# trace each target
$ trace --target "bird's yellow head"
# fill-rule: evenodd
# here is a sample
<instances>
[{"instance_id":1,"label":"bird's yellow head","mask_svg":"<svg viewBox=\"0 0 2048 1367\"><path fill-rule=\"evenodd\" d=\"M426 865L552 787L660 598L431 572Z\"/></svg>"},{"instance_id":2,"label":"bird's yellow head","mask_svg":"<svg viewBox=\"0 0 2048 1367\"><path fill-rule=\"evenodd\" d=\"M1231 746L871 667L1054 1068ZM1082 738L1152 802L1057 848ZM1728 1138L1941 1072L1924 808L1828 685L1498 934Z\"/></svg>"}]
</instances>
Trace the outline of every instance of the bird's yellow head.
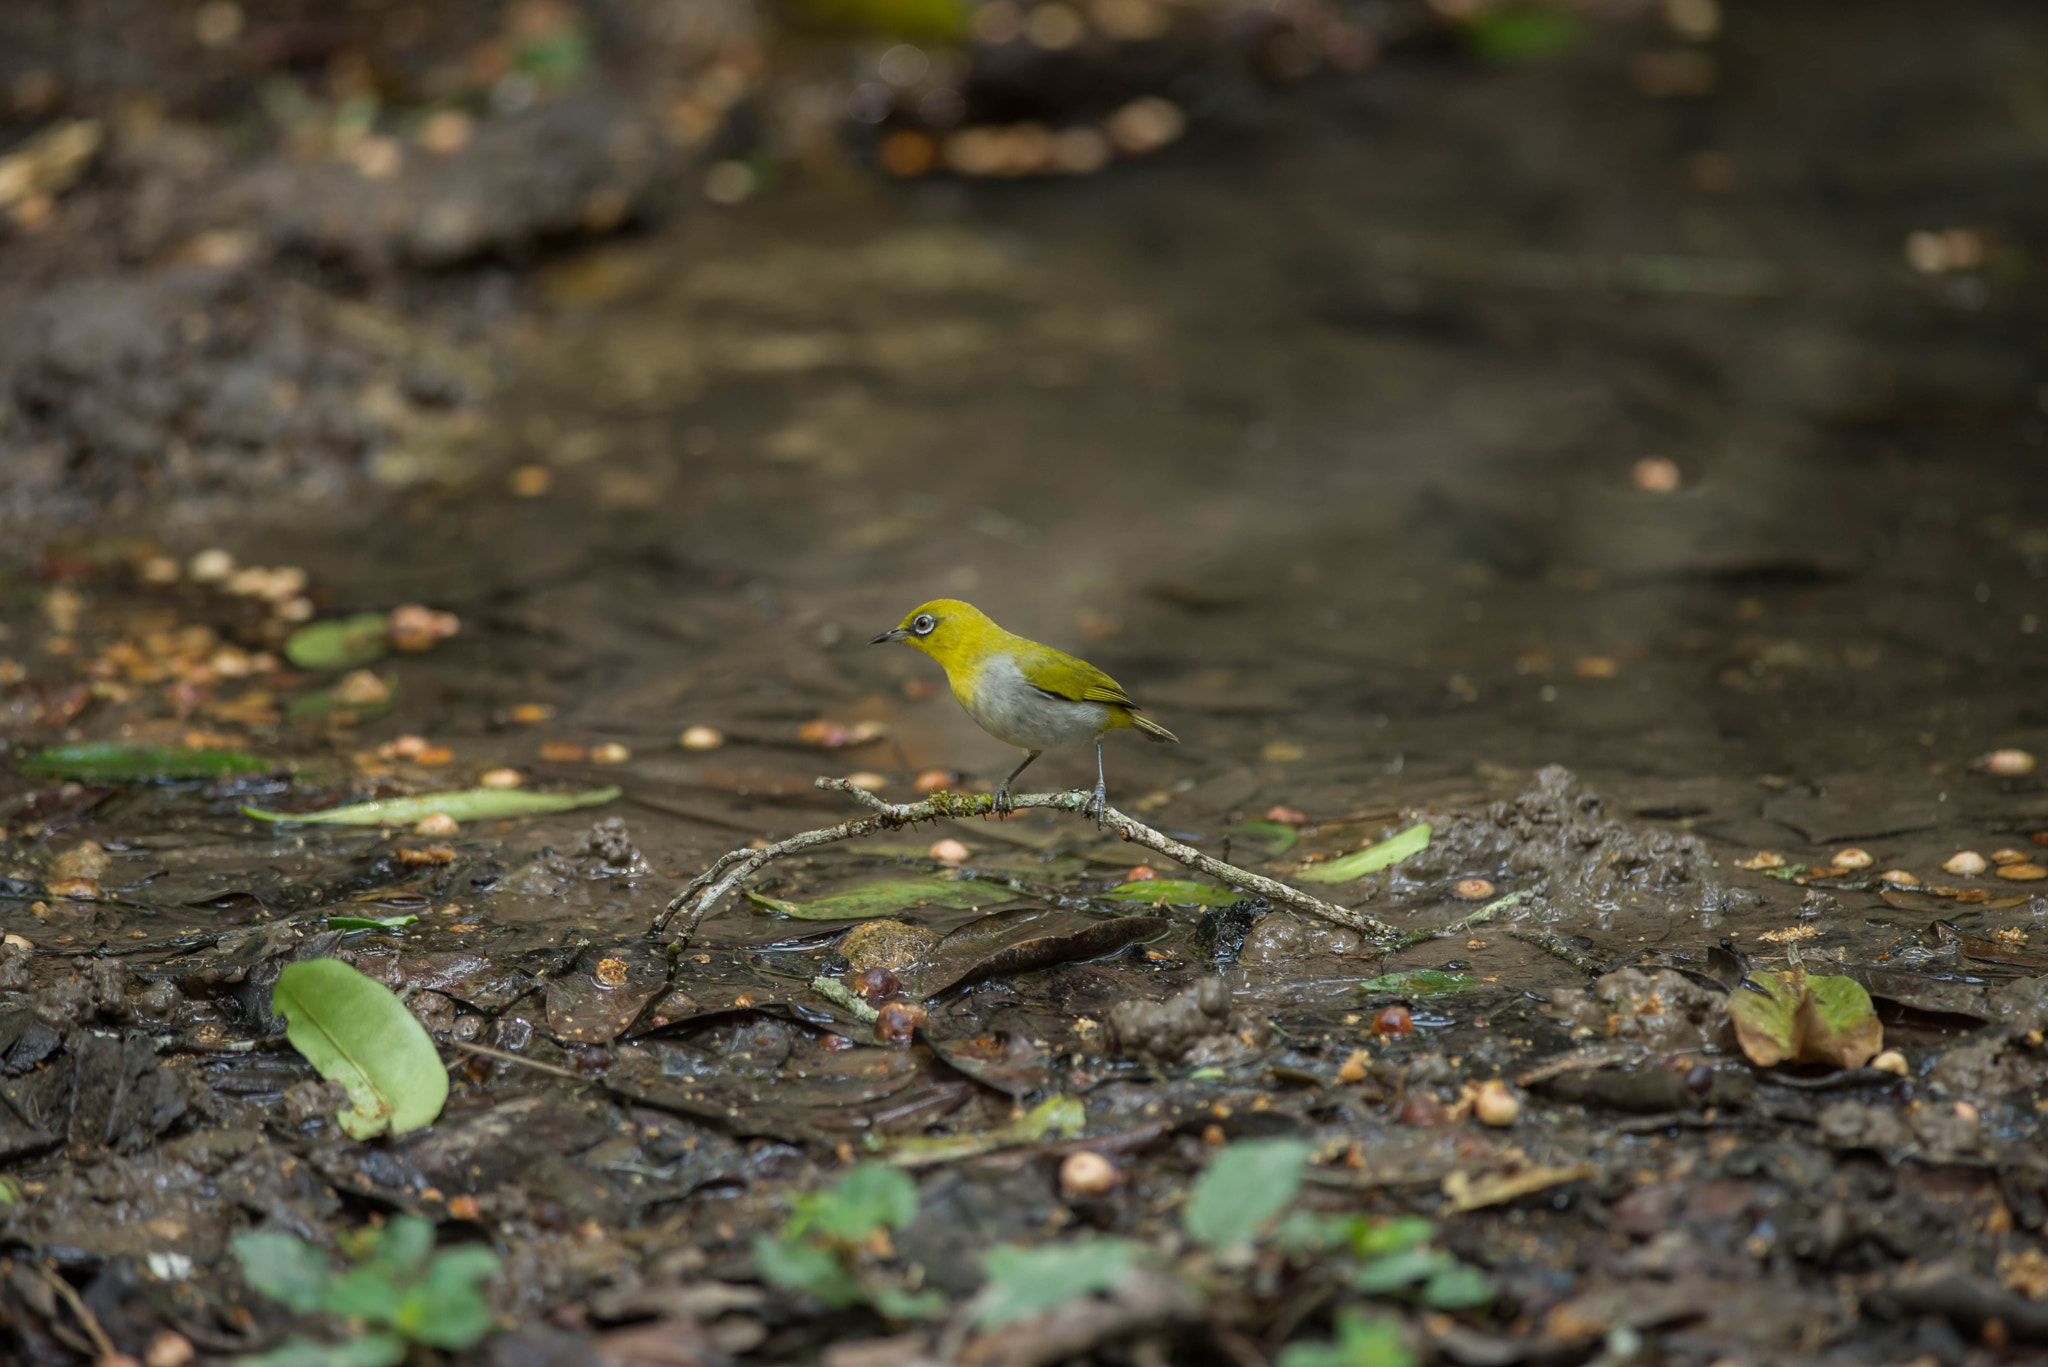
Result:
<instances>
[{"instance_id":1,"label":"bird's yellow head","mask_svg":"<svg viewBox=\"0 0 2048 1367\"><path fill-rule=\"evenodd\" d=\"M974 659L1001 630L985 614L963 600L939 599L922 604L908 613L898 626L873 638L872 644L901 641L912 644L948 668Z\"/></svg>"}]
</instances>

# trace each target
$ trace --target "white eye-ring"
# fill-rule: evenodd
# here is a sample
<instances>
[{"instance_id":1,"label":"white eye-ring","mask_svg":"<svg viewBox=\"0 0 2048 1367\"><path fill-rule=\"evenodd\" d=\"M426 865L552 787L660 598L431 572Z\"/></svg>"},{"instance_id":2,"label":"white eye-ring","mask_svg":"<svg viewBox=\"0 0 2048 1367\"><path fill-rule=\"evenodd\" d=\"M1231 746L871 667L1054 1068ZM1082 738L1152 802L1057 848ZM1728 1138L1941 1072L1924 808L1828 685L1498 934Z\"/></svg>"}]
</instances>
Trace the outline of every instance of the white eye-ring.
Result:
<instances>
[{"instance_id":1,"label":"white eye-ring","mask_svg":"<svg viewBox=\"0 0 2048 1367\"><path fill-rule=\"evenodd\" d=\"M912 629L914 633L920 635L929 634L935 627L936 623L934 618L928 614L921 614L912 622Z\"/></svg>"}]
</instances>

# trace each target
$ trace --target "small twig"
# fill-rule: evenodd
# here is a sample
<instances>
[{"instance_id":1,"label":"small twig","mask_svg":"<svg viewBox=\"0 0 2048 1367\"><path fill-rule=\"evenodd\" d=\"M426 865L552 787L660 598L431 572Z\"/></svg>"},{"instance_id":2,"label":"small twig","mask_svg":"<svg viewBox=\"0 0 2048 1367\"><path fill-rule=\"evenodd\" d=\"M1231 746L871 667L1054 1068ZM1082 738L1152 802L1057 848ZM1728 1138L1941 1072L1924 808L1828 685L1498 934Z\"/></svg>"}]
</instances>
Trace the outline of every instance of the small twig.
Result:
<instances>
[{"instance_id":1,"label":"small twig","mask_svg":"<svg viewBox=\"0 0 2048 1367\"><path fill-rule=\"evenodd\" d=\"M1600 977L1604 970L1600 962L1589 953L1572 944L1564 938L1548 932L1529 930L1510 930L1511 936L1537 947L1595 978Z\"/></svg>"},{"instance_id":2,"label":"small twig","mask_svg":"<svg viewBox=\"0 0 2048 1367\"><path fill-rule=\"evenodd\" d=\"M65 1278L48 1266L37 1266L36 1272L64 1302L72 1312L92 1346L100 1362L109 1362L114 1358L116 1349L94 1314Z\"/></svg>"},{"instance_id":3,"label":"small twig","mask_svg":"<svg viewBox=\"0 0 2048 1367\"><path fill-rule=\"evenodd\" d=\"M1463 918L1432 929L1414 929L1403 933L1391 952L1397 952L1422 942L1454 936L1468 931L1474 927L1491 921L1496 913L1521 902L1527 893L1516 891L1501 897Z\"/></svg>"},{"instance_id":4,"label":"small twig","mask_svg":"<svg viewBox=\"0 0 2048 1367\"><path fill-rule=\"evenodd\" d=\"M449 1041L452 1047L496 1060L519 1065L579 1082L587 1082L591 1080L573 1070L465 1041Z\"/></svg>"},{"instance_id":5,"label":"small twig","mask_svg":"<svg viewBox=\"0 0 2048 1367\"><path fill-rule=\"evenodd\" d=\"M836 826L804 832L760 849L740 849L724 855L669 902L650 927L659 936L688 904L676 943L686 942L702 918L741 882L774 860L811 848L901 828L918 822L994 814L993 796L938 793L920 803L891 804L841 778L819 778L815 787L844 793L873 810L876 815L845 821ZM1333 922L1380 941L1400 941L1407 932L1365 913L1328 903L1291 886L1230 865L1171 838L1107 806L1100 813L1100 823L1116 831L1119 836L1257 896ZM1089 814L1090 794L1075 792L1015 796L1013 806Z\"/></svg>"}]
</instances>

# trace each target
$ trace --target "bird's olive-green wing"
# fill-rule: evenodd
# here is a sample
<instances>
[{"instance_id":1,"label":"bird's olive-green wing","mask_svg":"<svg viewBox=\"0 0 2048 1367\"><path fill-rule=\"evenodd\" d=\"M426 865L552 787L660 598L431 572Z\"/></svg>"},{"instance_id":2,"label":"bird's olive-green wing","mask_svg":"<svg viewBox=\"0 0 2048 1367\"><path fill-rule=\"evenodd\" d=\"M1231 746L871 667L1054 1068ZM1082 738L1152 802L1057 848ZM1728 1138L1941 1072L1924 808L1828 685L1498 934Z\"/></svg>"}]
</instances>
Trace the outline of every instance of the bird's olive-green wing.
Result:
<instances>
[{"instance_id":1,"label":"bird's olive-green wing","mask_svg":"<svg viewBox=\"0 0 2048 1367\"><path fill-rule=\"evenodd\" d=\"M1025 657L1021 662L1026 681L1034 688L1050 696L1075 701L1098 702L1135 710L1138 706L1115 680L1092 664L1039 643L1030 643L1031 650L1019 652Z\"/></svg>"}]
</instances>

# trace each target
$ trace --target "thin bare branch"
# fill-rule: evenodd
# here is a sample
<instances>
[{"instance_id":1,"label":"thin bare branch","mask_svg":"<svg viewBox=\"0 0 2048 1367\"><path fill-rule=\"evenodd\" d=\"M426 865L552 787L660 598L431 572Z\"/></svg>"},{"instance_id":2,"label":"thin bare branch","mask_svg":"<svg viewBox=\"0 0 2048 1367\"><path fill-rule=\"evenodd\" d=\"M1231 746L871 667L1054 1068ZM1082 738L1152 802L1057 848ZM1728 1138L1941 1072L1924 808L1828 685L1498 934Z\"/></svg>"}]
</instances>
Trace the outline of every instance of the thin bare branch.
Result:
<instances>
[{"instance_id":1,"label":"thin bare branch","mask_svg":"<svg viewBox=\"0 0 2048 1367\"><path fill-rule=\"evenodd\" d=\"M874 815L799 834L761 848L736 850L723 856L673 898L652 924L653 934L663 934L680 913L684 916L675 941L685 943L703 917L736 887L774 860L820 846L903 828L920 821L991 816L994 808L993 796L938 793L920 803L892 804L840 778L819 778L818 788L845 793L873 811ZM1403 930L1366 913L1326 902L1287 884L1246 871L1205 854L1107 806L1099 821L1125 839L1261 898L1347 927L1390 947L1432 936ZM1088 814L1089 793L1075 792L1015 796L1014 806Z\"/></svg>"}]
</instances>

